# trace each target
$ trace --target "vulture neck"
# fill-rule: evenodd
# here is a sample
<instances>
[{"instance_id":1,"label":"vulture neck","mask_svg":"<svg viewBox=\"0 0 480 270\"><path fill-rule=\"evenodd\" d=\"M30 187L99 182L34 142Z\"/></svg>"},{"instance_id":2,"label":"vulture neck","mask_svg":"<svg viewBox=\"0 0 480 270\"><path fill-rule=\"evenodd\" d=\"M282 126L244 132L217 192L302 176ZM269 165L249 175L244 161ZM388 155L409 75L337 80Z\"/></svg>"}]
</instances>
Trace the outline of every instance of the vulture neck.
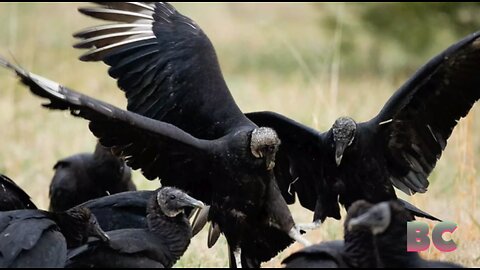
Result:
<instances>
[{"instance_id":1,"label":"vulture neck","mask_svg":"<svg viewBox=\"0 0 480 270\"><path fill-rule=\"evenodd\" d=\"M380 235L374 237L375 251L377 258L378 263L378 267L410 267L415 265L415 263L422 259L420 257L417 252L406 252L407 244L406 227L404 222L400 222L397 224L393 224L388 228L386 232Z\"/></svg>"},{"instance_id":2,"label":"vulture neck","mask_svg":"<svg viewBox=\"0 0 480 270\"><path fill-rule=\"evenodd\" d=\"M87 225L83 223L79 220L72 216L67 212L58 212L54 213L49 213L48 216L53 220L54 220L63 236L64 236L67 244L68 249L74 248L85 244L88 238L85 227Z\"/></svg>"},{"instance_id":3,"label":"vulture neck","mask_svg":"<svg viewBox=\"0 0 480 270\"><path fill-rule=\"evenodd\" d=\"M374 267L376 264L376 254L373 236L370 231L366 230L357 230L352 232L347 232L344 237L344 251L345 259L351 267L363 267Z\"/></svg>"},{"instance_id":4,"label":"vulture neck","mask_svg":"<svg viewBox=\"0 0 480 270\"><path fill-rule=\"evenodd\" d=\"M188 247L192 234L191 227L189 222L184 213L179 214L174 217L168 217L162 212L156 200L156 196L152 196L147 207L147 221L149 230L162 240L170 253L169 258L170 265L165 265L165 267L172 267L175 262L181 257Z\"/></svg>"}]
</instances>

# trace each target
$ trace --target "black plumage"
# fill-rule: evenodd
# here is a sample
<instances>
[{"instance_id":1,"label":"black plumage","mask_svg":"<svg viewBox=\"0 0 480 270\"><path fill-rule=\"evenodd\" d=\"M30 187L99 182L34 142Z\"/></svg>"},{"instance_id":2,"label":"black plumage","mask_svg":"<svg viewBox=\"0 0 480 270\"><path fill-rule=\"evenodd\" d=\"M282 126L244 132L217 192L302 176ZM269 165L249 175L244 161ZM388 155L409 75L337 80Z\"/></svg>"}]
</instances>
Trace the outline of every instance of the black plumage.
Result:
<instances>
[{"instance_id":1,"label":"black plumage","mask_svg":"<svg viewBox=\"0 0 480 270\"><path fill-rule=\"evenodd\" d=\"M160 177L163 186L177 186L210 205L209 218L224 235L239 261L240 255L248 259L250 266L259 266L260 262L268 260L292 243L294 239L309 244L299 233L271 169L275 164L275 157L280 141L272 129L259 127L245 117L236 104L224 81L212 44L203 32L193 21L177 12L171 5L164 3L147 4L143 3L107 4L101 8L81 9L84 13L100 18L119 20L127 19L115 8L133 8L142 12L128 12L128 18L144 18L130 27L141 27L144 34L133 34L121 42L116 38L96 37L101 33L125 28L116 24L88 29L75 36L90 39L95 48L84 56L84 60L105 60L111 67L109 73L119 79L118 83L127 95L129 112L70 90L42 77L29 73L2 60L1 64L16 71L33 93L50 100L50 104L44 105L50 109L71 110L72 114L90 120L89 128L104 146L109 147L118 155L122 156L133 169L141 169L146 178L152 180Z\"/></svg>"},{"instance_id":2,"label":"black plumage","mask_svg":"<svg viewBox=\"0 0 480 270\"><path fill-rule=\"evenodd\" d=\"M147 222L146 218L147 212L147 203L150 197L151 198L155 191L131 191L127 192L123 192L90 200L78 206L81 207L87 207L95 215L100 226L106 231L130 228L147 228Z\"/></svg>"},{"instance_id":3,"label":"black plumage","mask_svg":"<svg viewBox=\"0 0 480 270\"><path fill-rule=\"evenodd\" d=\"M0 268L13 267L64 267L67 257L67 248L72 248L77 247L87 242L89 236L94 236L99 238L103 241L108 241L108 237L99 226L95 218L87 208L73 208L63 212L54 213L40 210L19 210L0 212Z\"/></svg>"},{"instance_id":4,"label":"black plumage","mask_svg":"<svg viewBox=\"0 0 480 270\"><path fill-rule=\"evenodd\" d=\"M290 162L292 170L286 171L275 167L276 178L280 186L291 186L290 201L297 194L301 204L314 212L314 219L321 222L327 217L340 218L338 202L348 208L354 201L362 199L375 203L397 198L393 186L410 195L419 192L426 192L429 183L427 178L432 171L446 146L449 137L460 118L465 117L480 96L480 31L466 37L432 59L420 69L391 97L377 116L367 122L357 123L352 118L344 117L337 119L329 131L321 133L279 114L271 112L257 112L246 115L257 124L274 128L283 142L276 157L279 161Z\"/></svg>"},{"instance_id":5,"label":"black plumage","mask_svg":"<svg viewBox=\"0 0 480 270\"><path fill-rule=\"evenodd\" d=\"M131 178L131 169L126 165L124 161L113 155L109 149L97 143L94 153L83 153L70 156L57 162L54 167L55 173L51 182L49 193L51 211L64 211L77 205L92 199L125 191L132 191L137 189Z\"/></svg>"},{"instance_id":6,"label":"black plumage","mask_svg":"<svg viewBox=\"0 0 480 270\"><path fill-rule=\"evenodd\" d=\"M431 261L421 258L417 252L407 252L407 222L411 221L412 217L410 212L405 209L400 201L395 200L379 203L373 206L361 215L349 220L346 226L349 231L362 230L367 230L372 236L373 247L370 251L375 259L375 267L398 268L458 268L463 266L454 263L438 261Z\"/></svg>"},{"instance_id":7,"label":"black plumage","mask_svg":"<svg viewBox=\"0 0 480 270\"><path fill-rule=\"evenodd\" d=\"M96 240L92 241L85 245L69 251L67 267L89 267L132 268L145 267L154 268L163 268L172 267L177 260L183 255L189 245L192 232L185 210L197 207L204 207L203 203L189 196L185 193L175 188L169 187L163 187L153 193L148 203L147 212L147 218L148 228L126 229L116 230L108 232L110 240L107 244Z\"/></svg>"},{"instance_id":8,"label":"black plumage","mask_svg":"<svg viewBox=\"0 0 480 270\"><path fill-rule=\"evenodd\" d=\"M188 191L211 206L208 218L214 222L213 226L223 232L234 250L248 246L245 250L258 267L261 261L268 260L291 243L287 233L299 235L282 194L286 192L285 187L278 187L270 170L276 164L275 155L280 143L272 129L260 128L245 117L234 101L223 78L214 48L207 36L193 20L181 14L168 3L131 2L127 3L100 3L100 6L78 9L83 14L114 23L89 28L73 35L81 40L74 47L90 50L79 58L84 61L102 61L110 66L109 75L116 79L120 89L125 92L128 101L127 110L174 125L194 137L186 139L192 142L196 140L199 144L186 153L178 144L165 143L162 147L163 153L153 150L152 143L145 139L139 144L106 135L105 124L91 123L90 128L100 138L100 142L108 146L129 145L120 149L129 157L128 161L132 168L141 168L145 176L150 179L160 177L163 185L172 185ZM198 151L204 139L215 143L205 147L214 153L207 156ZM257 241L247 240L255 237Z\"/></svg>"},{"instance_id":9,"label":"black plumage","mask_svg":"<svg viewBox=\"0 0 480 270\"><path fill-rule=\"evenodd\" d=\"M438 267L442 268L462 266L447 262L423 260L417 252L407 252L407 228L406 224L412 217L410 212L404 208L401 202L394 200L373 205L364 201L356 201L349 209L345 223L345 232L344 241L333 241L311 246L292 254L283 261L287 268L321 268L325 267L336 268L394 268L429 268Z\"/></svg>"},{"instance_id":10,"label":"black plumage","mask_svg":"<svg viewBox=\"0 0 480 270\"><path fill-rule=\"evenodd\" d=\"M318 244L313 245L292 254L281 262L285 264L285 268L349 268L351 267L345 260L343 252L345 243L341 240L337 240L333 241L329 241Z\"/></svg>"},{"instance_id":11,"label":"black plumage","mask_svg":"<svg viewBox=\"0 0 480 270\"><path fill-rule=\"evenodd\" d=\"M300 250L288 256L282 263L287 268L338 268L361 267L369 267L373 265L372 260L375 261L372 255L373 245L371 233L367 229L359 228L356 230L349 230L347 225L350 220L365 213L373 205L364 201L358 201L348 210L344 228L344 240L338 240L322 242Z\"/></svg>"},{"instance_id":12,"label":"black plumage","mask_svg":"<svg viewBox=\"0 0 480 270\"><path fill-rule=\"evenodd\" d=\"M277 186L273 175L267 164L274 161L270 157L268 145L271 141L263 141L264 129L257 128L252 131L242 127L237 131L215 140L198 139L170 124L129 112L70 90L48 80L15 67L23 82L28 85L33 93L50 99L51 103L44 106L54 109L70 109L73 115L90 119L90 130L99 138L101 143L108 147L112 147L117 153L126 157L127 164L134 168L141 168L144 175L152 180L159 175L163 185L182 185L193 194L206 199L210 204L209 219L220 227L230 246L244 250L241 256L251 258L256 266L272 257L292 243L292 238L303 240L299 235L286 203ZM251 145L257 145L262 154L258 159L252 153ZM197 178L205 180L199 183ZM272 134L267 129L267 136ZM265 148L262 143L268 144ZM4 62L9 67L14 67Z\"/></svg>"},{"instance_id":13,"label":"black plumage","mask_svg":"<svg viewBox=\"0 0 480 270\"><path fill-rule=\"evenodd\" d=\"M6 176L0 173L0 211L7 211L23 209L38 209L35 205L31 200L30 196L20 187L12 180Z\"/></svg>"}]
</instances>

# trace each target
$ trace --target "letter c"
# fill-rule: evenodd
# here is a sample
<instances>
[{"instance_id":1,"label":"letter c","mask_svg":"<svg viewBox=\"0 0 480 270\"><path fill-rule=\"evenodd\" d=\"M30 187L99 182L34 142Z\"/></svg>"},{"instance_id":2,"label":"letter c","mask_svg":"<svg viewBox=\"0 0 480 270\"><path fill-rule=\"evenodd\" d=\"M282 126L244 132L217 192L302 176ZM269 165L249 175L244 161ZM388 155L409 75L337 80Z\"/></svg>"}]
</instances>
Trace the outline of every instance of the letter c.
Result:
<instances>
[{"instance_id":1,"label":"letter c","mask_svg":"<svg viewBox=\"0 0 480 270\"><path fill-rule=\"evenodd\" d=\"M451 222L442 222L435 226L435 227L432 232L432 241L435 247L439 250L443 252L449 252L453 251L457 249L457 247L456 243L452 240L446 241L442 238L443 234L447 232L452 233L457 229L457 225L455 223Z\"/></svg>"}]
</instances>

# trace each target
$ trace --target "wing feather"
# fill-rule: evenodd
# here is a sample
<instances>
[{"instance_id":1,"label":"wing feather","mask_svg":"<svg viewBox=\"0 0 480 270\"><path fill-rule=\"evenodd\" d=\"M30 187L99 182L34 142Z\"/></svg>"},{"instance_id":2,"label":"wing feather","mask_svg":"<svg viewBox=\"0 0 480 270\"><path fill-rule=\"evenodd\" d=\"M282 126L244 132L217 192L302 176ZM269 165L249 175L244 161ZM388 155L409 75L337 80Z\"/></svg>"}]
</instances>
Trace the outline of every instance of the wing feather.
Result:
<instances>
[{"instance_id":1,"label":"wing feather","mask_svg":"<svg viewBox=\"0 0 480 270\"><path fill-rule=\"evenodd\" d=\"M287 203L293 203L297 194L300 204L304 207L314 212L314 220L319 220L323 221L327 217L340 218L340 210L338 204L338 197L326 180L324 173L323 161L327 148L325 144L325 134L316 131L304 125L277 113L271 112L254 112L245 114L247 117L259 126L264 126L273 128L279 136L282 143L276 157L277 161L274 170L277 183Z\"/></svg>"},{"instance_id":2,"label":"wing feather","mask_svg":"<svg viewBox=\"0 0 480 270\"><path fill-rule=\"evenodd\" d=\"M384 141L383 149L384 155L387 161L388 173L393 184L407 194L422 193L427 190L429 183L427 178L432 171L446 146L449 137L460 119L465 117L474 104L480 97L480 31L466 37L432 59L424 66L392 96L378 115L367 124L375 126L388 119L393 119L389 123L381 125L377 134L377 138Z\"/></svg>"},{"instance_id":3,"label":"wing feather","mask_svg":"<svg viewBox=\"0 0 480 270\"><path fill-rule=\"evenodd\" d=\"M223 78L214 48L206 35L194 21L178 12L174 7L167 3L148 4L134 2L126 4L100 3L99 6L79 9L81 13L88 16L118 23L105 26L98 26L87 29L75 34L80 40L74 47L91 49L79 58L84 61L102 61L110 66L109 75L117 80L119 88L125 92L128 102L127 109L145 116L173 124L198 138L213 139L221 137L242 126L256 126L245 117L236 104Z\"/></svg>"},{"instance_id":4,"label":"wing feather","mask_svg":"<svg viewBox=\"0 0 480 270\"><path fill-rule=\"evenodd\" d=\"M50 103L42 105L50 109L61 110L70 110L72 115L85 118L90 121L89 127L93 134L98 137L101 144L112 149L116 154L124 157L128 165L133 169L141 169L145 177L152 180L160 177L162 184L179 187L206 201L210 199L208 184L209 158L215 146L215 141L209 141L198 139L171 124L159 121L131 112L122 110L111 105L81 94L42 77L28 72L1 59L0 64L16 71L22 82L29 87L33 94L49 99Z\"/></svg>"}]
</instances>

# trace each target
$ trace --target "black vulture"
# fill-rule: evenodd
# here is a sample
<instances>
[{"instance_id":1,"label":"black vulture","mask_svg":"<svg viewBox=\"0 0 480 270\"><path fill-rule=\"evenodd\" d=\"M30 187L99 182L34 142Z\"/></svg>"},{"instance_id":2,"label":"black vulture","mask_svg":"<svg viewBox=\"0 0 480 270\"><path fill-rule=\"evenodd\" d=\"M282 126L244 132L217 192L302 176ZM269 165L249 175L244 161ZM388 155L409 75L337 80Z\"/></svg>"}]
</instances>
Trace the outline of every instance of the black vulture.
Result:
<instances>
[{"instance_id":1,"label":"black vulture","mask_svg":"<svg viewBox=\"0 0 480 270\"><path fill-rule=\"evenodd\" d=\"M371 241L372 237L371 233L366 229L361 228L351 231L346 226L351 219L361 215L373 206L365 201L357 201L348 210L344 225L344 240L340 240L328 241L313 245L293 253L283 260L282 264L287 268L338 268L361 267L367 267L372 265L371 261L375 259L372 256L373 242Z\"/></svg>"},{"instance_id":2,"label":"black vulture","mask_svg":"<svg viewBox=\"0 0 480 270\"><path fill-rule=\"evenodd\" d=\"M98 222L104 231L109 231L128 228L147 228L147 223L146 219L147 211L147 203L149 199L156 191L129 191L115 194L112 195L90 200L78 206L88 208L96 217Z\"/></svg>"},{"instance_id":3,"label":"black vulture","mask_svg":"<svg viewBox=\"0 0 480 270\"><path fill-rule=\"evenodd\" d=\"M362 200L353 203L348 212L345 224L345 232L344 241L332 241L310 246L291 255L283 261L287 268L323 267L360 268L428 268L439 267L443 268L452 267L462 267L459 265L447 262L423 260L417 252L407 252L407 222L412 219L411 213L403 207L402 203L396 200L382 202L374 205Z\"/></svg>"},{"instance_id":4,"label":"black vulture","mask_svg":"<svg viewBox=\"0 0 480 270\"><path fill-rule=\"evenodd\" d=\"M51 109L71 110L72 115L83 117L90 120L90 128L94 135L100 138L100 143L113 148L118 154L126 157L126 163L134 169L141 168L144 175L150 180L160 176L163 185L183 186L195 196L206 198L210 204L209 219L220 228L225 235L230 246L234 248L238 267L240 257L247 258L250 266L259 266L261 262L269 259L292 243L293 239L309 244L301 235L293 220L287 205L276 183L271 168L277 146L271 143L278 143L273 130L261 128L248 129L244 126L216 140L198 139L173 125L121 109L71 90L39 76L25 71L6 62L1 62L6 66L14 69L34 94L50 99L51 103L43 105ZM252 152L261 153L256 158ZM198 182L197 178L205 181Z\"/></svg>"},{"instance_id":5,"label":"black vulture","mask_svg":"<svg viewBox=\"0 0 480 270\"><path fill-rule=\"evenodd\" d=\"M85 245L69 251L67 267L136 268L140 267L157 268L170 268L183 254L189 245L192 234L191 227L185 211L196 207L204 207L203 203L189 196L178 189L171 187L162 187L152 194L147 207L147 218L148 228L132 229L122 229L107 232L111 240L107 243L95 240L91 241Z\"/></svg>"},{"instance_id":6,"label":"black vulture","mask_svg":"<svg viewBox=\"0 0 480 270\"><path fill-rule=\"evenodd\" d=\"M412 220L411 213L404 208L402 203L393 200L379 203L371 207L368 211L361 215L354 218L350 219L346 225L349 231L353 231L359 229L368 229L373 238L374 248L369 250L373 252L376 262L376 267L398 268L449 268L451 267L458 268L463 266L454 263L437 261L430 261L422 259L417 252L407 252L407 222Z\"/></svg>"},{"instance_id":7,"label":"black vulture","mask_svg":"<svg viewBox=\"0 0 480 270\"><path fill-rule=\"evenodd\" d=\"M64 267L67 256L67 249L80 246L87 242L89 236L97 237L104 241L108 241L108 237L98 224L93 214L86 208L75 207L64 212L51 212L29 209L0 212L0 268L13 267Z\"/></svg>"},{"instance_id":8,"label":"black vulture","mask_svg":"<svg viewBox=\"0 0 480 270\"><path fill-rule=\"evenodd\" d=\"M275 163L275 157L280 142L274 130L257 126L244 115L235 102L224 80L213 45L199 26L191 19L181 14L171 4L160 2L131 2L127 3L102 3L98 6L78 9L81 13L95 18L110 21L114 23L88 28L73 35L80 40L74 47L90 50L79 58L84 61L102 61L110 66L109 75L117 80L118 87L124 91L128 101L127 110L176 126L193 137L187 141L206 140L216 143L206 147L212 154L207 157L195 150L183 151L175 144L165 143L162 148L164 155L151 146L152 142L136 140L114 139L101 130L100 125L92 123L91 128L105 146L114 146L127 157L128 164L135 168L142 168L144 175L151 180L159 176L163 185L175 186L187 191L211 206L208 217L213 222L214 232L210 239L215 239L219 231L224 233L230 246L239 259L240 250L244 250L242 260L250 266L259 267L261 262L270 259L292 242L287 234L307 244L300 236L287 207L287 202L282 195L288 194L288 185L278 186L271 171L274 165L288 172L288 164ZM193 149L200 149L200 144Z\"/></svg>"},{"instance_id":9,"label":"black vulture","mask_svg":"<svg viewBox=\"0 0 480 270\"><path fill-rule=\"evenodd\" d=\"M283 195L287 189L278 186L272 171L280 142L274 130L256 125L243 114L235 102L223 78L214 49L209 39L195 22L179 13L171 5L164 3L106 3L100 7L80 9L84 13L95 17L119 21L123 23L91 28L76 34L85 40L76 47L96 47L84 56L84 60L103 60L111 66L109 73L118 80L119 85L127 94L129 111L125 111L68 89L40 76L29 73L2 60L1 64L16 71L33 93L50 100L50 104L45 106L51 109L70 110L72 114L90 120L89 128L103 146L112 148L115 154L123 157L132 169L141 169L146 178L151 180L160 178L163 186L175 186L210 205L209 218L226 237L228 244L234 252L236 265L240 266L240 261L256 267L276 255L295 240L309 244L296 227Z\"/></svg>"},{"instance_id":10,"label":"black vulture","mask_svg":"<svg viewBox=\"0 0 480 270\"><path fill-rule=\"evenodd\" d=\"M0 173L0 211L7 211L23 209L37 209L36 205L32 202L30 196L20 187L12 180L6 176Z\"/></svg>"},{"instance_id":11,"label":"black vulture","mask_svg":"<svg viewBox=\"0 0 480 270\"><path fill-rule=\"evenodd\" d=\"M92 199L125 191L132 191L137 189L131 178L131 169L126 165L124 161L113 155L109 149L97 143L94 153L83 153L70 156L59 161L54 165L55 173L52 180L49 193L50 199L50 211L64 211L77 205Z\"/></svg>"},{"instance_id":12,"label":"black vulture","mask_svg":"<svg viewBox=\"0 0 480 270\"><path fill-rule=\"evenodd\" d=\"M279 185L290 184L292 200L297 194L301 204L314 212L314 220L318 225L327 217L340 218L339 203L347 208L357 200L363 199L373 203L396 199L394 186L409 195L426 192L429 183L427 179L441 155L453 130L460 118L465 117L480 96L480 31L466 37L436 56L414 74L388 101L378 115L366 122L358 123L347 117L338 118L329 131L321 133L275 112L257 112L246 114L255 124L274 128L282 142L277 155L277 161L288 160L293 163L289 174L279 168L274 169Z\"/></svg>"}]
</instances>

